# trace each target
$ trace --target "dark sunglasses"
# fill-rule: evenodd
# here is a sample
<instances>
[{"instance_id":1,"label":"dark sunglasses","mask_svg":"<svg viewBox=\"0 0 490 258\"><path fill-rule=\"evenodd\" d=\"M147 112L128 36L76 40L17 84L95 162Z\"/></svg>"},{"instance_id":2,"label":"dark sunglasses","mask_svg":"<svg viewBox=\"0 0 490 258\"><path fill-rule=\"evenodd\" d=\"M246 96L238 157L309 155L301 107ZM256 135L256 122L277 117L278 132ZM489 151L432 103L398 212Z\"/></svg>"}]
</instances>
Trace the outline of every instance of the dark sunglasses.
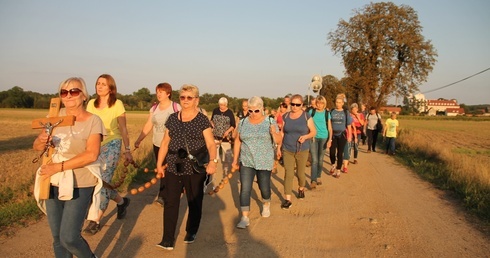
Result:
<instances>
[{"instance_id":1,"label":"dark sunglasses","mask_svg":"<svg viewBox=\"0 0 490 258\"><path fill-rule=\"evenodd\" d=\"M79 96L82 91L81 89L77 88L73 88L69 90L66 90L64 89L60 90L60 95L63 99L64 98L68 96L68 92L72 97L76 97Z\"/></svg>"},{"instance_id":2,"label":"dark sunglasses","mask_svg":"<svg viewBox=\"0 0 490 258\"><path fill-rule=\"evenodd\" d=\"M302 103L292 103L289 105L298 107L302 106Z\"/></svg>"},{"instance_id":3,"label":"dark sunglasses","mask_svg":"<svg viewBox=\"0 0 490 258\"><path fill-rule=\"evenodd\" d=\"M262 110L258 109L256 110L248 110L248 113L258 113Z\"/></svg>"},{"instance_id":4,"label":"dark sunglasses","mask_svg":"<svg viewBox=\"0 0 490 258\"><path fill-rule=\"evenodd\" d=\"M184 100L188 99L186 100L190 101L192 100L197 97L187 96L179 96L180 100L184 101Z\"/></svg>"}]
</instances>

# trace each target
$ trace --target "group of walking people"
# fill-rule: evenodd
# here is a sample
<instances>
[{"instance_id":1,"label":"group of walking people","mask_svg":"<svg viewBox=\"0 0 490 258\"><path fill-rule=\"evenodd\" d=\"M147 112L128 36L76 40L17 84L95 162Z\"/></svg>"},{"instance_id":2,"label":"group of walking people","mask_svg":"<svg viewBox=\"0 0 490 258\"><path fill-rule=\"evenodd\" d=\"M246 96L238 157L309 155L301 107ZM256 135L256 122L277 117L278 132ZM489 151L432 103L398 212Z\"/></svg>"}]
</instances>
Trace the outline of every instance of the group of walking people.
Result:
<instances>
[{"instance_id":1,"label":"group of walking people","mask_svg":"<svg viewBox=\"0 0 490 258\"><path fill-rule=\"evenodd\" d=\"M227 98L221 98L209 119L204 109L199 108L199 89L196 85L186 84L179 89L179 104L171 101L172 87L167 83L160 83L155 88L158 101L150 110L148 118L134 144L134 148L139 148L145 137L151 133L157 173L161 179L155 203L163 206L163 234L161 242L157 246L167 250L174 249L181 194L186 194L188 206L188 214L184 242L188 244L195 242L201 219L205 185L209 183L221 162L224 177L233 170L240 170L240 219L236 227L245 229L251 223L249 218L251 193L256 176L263 203L261 213L263 217L270 217L271 189L271 174L280 158L285 170L282 209L289 209L292 205L294 175L298 178L297 199L305 198L307 160L311 154L311 190L322 184L323 157L328 148L332 167L330 173L338 178L341 172L348 173L345 162L351 149L346 147L348 142L359 143L362 133L367 132L369 149L375 151L375 129L370 127L370 122L382 118L376 114L367 118L357 111L357 105L351 105L351 113L344 111L345 95L336 96L335 109L329 111L324 96L315 97L315 106L306 109L301 94L286 97L274 116L264 113L264 101L259 97L255 96L243 102L242 109L237 115L238 120L228 106ZM37 198L38 205L47 215L53 239L53 246L56 257L96 257L81 234L93 235L100 231L100 222L110 200L117 202L117 219L124 219L131 199L119 195L116 190L102 186L110 184L121 155L128 164L133 162L123 103L116 98L117 90L114 78L106 73L97 78L95 87L96 98L91 100L83 79L76 77L68 78L59 85L58 92L64 107L60 110L60 115L72 115L76 117L74 125L58 128L50 135L44 129L33 142L34 150L43 150L48 146L54 145L55 151L48 163L40 166L36 174L36 187L42 179L50 178L50 198L45 200ZM352 145L354 150L354 164L357 164L358 146ZM82 231L86 219L88 224ZM38 189L34 188L36 198Z\"/></svg>"}]
</instances>

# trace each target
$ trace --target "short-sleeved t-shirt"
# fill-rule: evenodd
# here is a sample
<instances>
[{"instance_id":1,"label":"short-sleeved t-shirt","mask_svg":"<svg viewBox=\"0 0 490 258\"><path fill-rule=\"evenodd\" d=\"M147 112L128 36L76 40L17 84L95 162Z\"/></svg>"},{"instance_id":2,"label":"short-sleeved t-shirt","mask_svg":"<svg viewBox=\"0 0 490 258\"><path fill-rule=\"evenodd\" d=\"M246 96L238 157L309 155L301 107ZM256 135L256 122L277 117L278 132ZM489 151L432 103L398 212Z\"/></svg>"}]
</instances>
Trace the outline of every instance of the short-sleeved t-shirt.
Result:
<instances>
[{"instance_id":1,"label":"short-sleeved t-shirt","mask_svg":"<svg viewBox=\"0 0 490 258\"><path fill-rule=\"evenodd\" d=\"M87 111L97 115L101 118L105 127L108 136L103 139L102 145L104 145L111 141L115 139L122 139L122 137L119 129L117 117L118 117L125 113L125 109L123 104L121 100L116 100L115 104L111 107L106 107L102 109L97 109L94 104L95 99L91 99L87 105Z\"/></svg>"},{"instance_id":2,"label":"short-sleeved t-shirt","mask_svg":"<svg viewBox=\"0 0 490 258\"><path fill-rule=\"evenodd\" d=\"M180 105L171 101L171 104L166 109L160 110L159 106L161 105L159 104L153 108L150 109L151 120L153 125L153 144L158 147L160 147L161 142L164 136L166 130L165 123L170 115L171 114L180 111L181 109Z\"/></svg>"},{"instance_id":3,"label":"short-sleeved t-shirt","mask_svg":"<svg viewBox=\"0 0 490 258\"><path fill-rule=\"evenodd\" d=\"M372 130L376 130L376 126L378 122L378 119L380 119L380 115L378 113L372 114L368 113L367 117L366 115L367 129Z\"/></svg>"},{"instance_id":4,"label":"short-sleeved t-shirt","mask_svg":"<svg viewBox=\"0 0 490 258\"><path fill-rule=\"evenodd\" d=\"M170 140L168 148L168 153L166 159L168 166L166 171L180 176L183 175L193 175L193 169L189 159L179 159L177 153L179 149L186 150L186 141L188 145L189 152L195 156L195 152L204 148L206 148L206 144L203 132L206 129L211 127L210 122L206 116L199 111L195 117L191 121L183 122L179 119L179 112L170 115L165 124L166 127L169 132ZM182 168L181 172L177 172L177 163L181 164Z\"/></svg>"},{"instance_id":5,"label":"short-sleeved t-shirt","mask_svg":"<svg viewBox=\"0 0 490 258\"><path fill-rule=\"evenodd\" d=\"M334 136L338 136L342 134L346 129L346 125L349 126L352 122L352 118L348 113L350 112L347 112L347 117L346 116L346 112L343 110L339 111L335 109L331 111L331 118L333 134ZM346 124L346 120L347 118L347 123Z\"/></svg>"},{"instance_id":6,"label":"short-sleeved t-shirt","mask_svg":"<svg viewBox=\"0 0 490 258\"><path fill-rule=\"evenodd\" d=\"M259 124L251 124L248 118L243 118L239 124L238 131L241 140L240 155L240 160L243 166L253 168L257 170L272 170L274 163L274 152L272 138L270 131L270 124L274 125L278 131L277 122L272 118L267 117Z\"/></svg>"},{"instance_id":7,"label":"short-sleeved t-shirt","mask_svg":"<svg viewBox=\"0 0 490 258\"><path fill-rule=\"evenodd\" d=\"M299 117L295 119L291 119L289 111L283 115L283 119L285 123L283 128L284 136L282 145L284 149L288 151L293 152L308 150L310 146L310 139L307 140L301 144L299 144L298 140L300 136L305 135L309 133L309 129L308 127L307 120L311 117L309 113L302 111L303 112ZM298 146L301 145L301 148Z\"/></svg>"},{"instance_id":8,"label":"short-sleeved t-shirt","mask_svg":"<svg viewBox=\"0 0 490 258\"><path fill-rule=\"evenodd\" d=\"M397 137L397 134L396 129L399 125L399 123L397 119L394 119L388 118L385 123L386 127L386 137L395 138Z\"/></svg>"},{"instance_id":9,"label":"short-sleeved t-shirt","mask_svg":"<svg viewBox=\"0 0 490 258\"><path fill-rule=\"evenodd\" d=\"M329 112L325 110L321 111L316 110L314 116L312 116L313 121L317 132L315 138L322 139L328 139L328 131L326 118L327 116L327 119L331 119L330 114ZM312 108L309 112L310 116L311 115L313 111Z\"/></svg>"},{"instance_id":10,"label":"short-sleeved t-shirt","mask_svg":"<svg viewBox=\"0 0 490 258\"><path fill-rule=\"evenodd\" d=\"M83 152L86 150L87 142L89 136L94 134L103 135L106 133L101 119L96 115L91 115L87 120L82 122L76 120L74 126L65 126L57 127L53 132L53 143L56 149L55 153L66 159L70 159ZM86 168L78 168L73 169L74 175L74 187L79 188L95 186L97 183L97 178ZM65 109L60 109L60 116L65 116L66 114Z\"/></svg>"}]
</instances>

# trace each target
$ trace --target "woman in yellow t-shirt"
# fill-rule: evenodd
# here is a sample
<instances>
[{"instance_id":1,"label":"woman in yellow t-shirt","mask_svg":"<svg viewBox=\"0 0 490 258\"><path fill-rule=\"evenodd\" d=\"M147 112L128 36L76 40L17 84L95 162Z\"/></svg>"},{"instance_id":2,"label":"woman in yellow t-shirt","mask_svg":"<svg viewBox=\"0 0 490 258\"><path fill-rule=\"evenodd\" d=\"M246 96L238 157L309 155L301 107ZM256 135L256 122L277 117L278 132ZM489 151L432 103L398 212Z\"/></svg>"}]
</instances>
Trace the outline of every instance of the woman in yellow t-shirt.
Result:
<instances>
[{"instance_id":1,"label":"woman in yellow t-shirt","mask_svg":"<svg viewBox=\"0 0 490 258\"><path fill-rule=\"evenodd\" d=\"M126 125L125 109L122 101L116 99L117 89L114 78L111 75L103 74L98 77L95 87L97 95L96 99L90 100L87 106L88 111L100 117L103 122L107 135L103 140L101 144L101 148L99 158L103 164L101 173L103 182L111 183L120 156L122 144L124 144L124 157L127 162L132 162L133 158L130 152L130 145L128 133ZM107 208L110 199L114 200L117 204L117 219L122 219L126 214L126 209L130 201L127 197L122 198L115 189L103 188L101 192L101 202L98 220L91 220L83 232L90 235L96 234L100 229L100 221L104 212Z\"/></svg>"},{"instance_id":2,"label":"woman in yellow t-shirt","mask_svg":"<svg viewBox=\"0 0 490 258\"><path fill-rule=\"evenodd\" d=\"M383 129L383 135L386 139L387 141L386 151L385 153L390 155L394 155L395 153L395 142L399 125L399 123L397 119L397 114L393 111L390 118L386 120L385 125Z\"/></svg>"}]
</instances>

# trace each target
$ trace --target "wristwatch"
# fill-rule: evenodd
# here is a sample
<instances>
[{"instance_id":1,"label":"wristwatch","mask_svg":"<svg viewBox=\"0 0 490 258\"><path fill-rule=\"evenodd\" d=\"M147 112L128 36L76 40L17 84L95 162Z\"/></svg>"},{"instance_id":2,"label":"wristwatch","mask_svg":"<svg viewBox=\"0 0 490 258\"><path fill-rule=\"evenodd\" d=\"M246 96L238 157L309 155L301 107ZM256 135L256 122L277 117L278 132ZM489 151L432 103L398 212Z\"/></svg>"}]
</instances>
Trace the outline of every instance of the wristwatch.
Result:
<instances>
[{"instance_id":1,"label":"wristwatch","mask_svg":"<svg viewBox=\"0 0 490 258\"><path fill-rule=\"evenodd\" d=\"M218 158L217 160L216 158L212 160L214 163L218 163Z\"/></svg>"}]
</instances>

